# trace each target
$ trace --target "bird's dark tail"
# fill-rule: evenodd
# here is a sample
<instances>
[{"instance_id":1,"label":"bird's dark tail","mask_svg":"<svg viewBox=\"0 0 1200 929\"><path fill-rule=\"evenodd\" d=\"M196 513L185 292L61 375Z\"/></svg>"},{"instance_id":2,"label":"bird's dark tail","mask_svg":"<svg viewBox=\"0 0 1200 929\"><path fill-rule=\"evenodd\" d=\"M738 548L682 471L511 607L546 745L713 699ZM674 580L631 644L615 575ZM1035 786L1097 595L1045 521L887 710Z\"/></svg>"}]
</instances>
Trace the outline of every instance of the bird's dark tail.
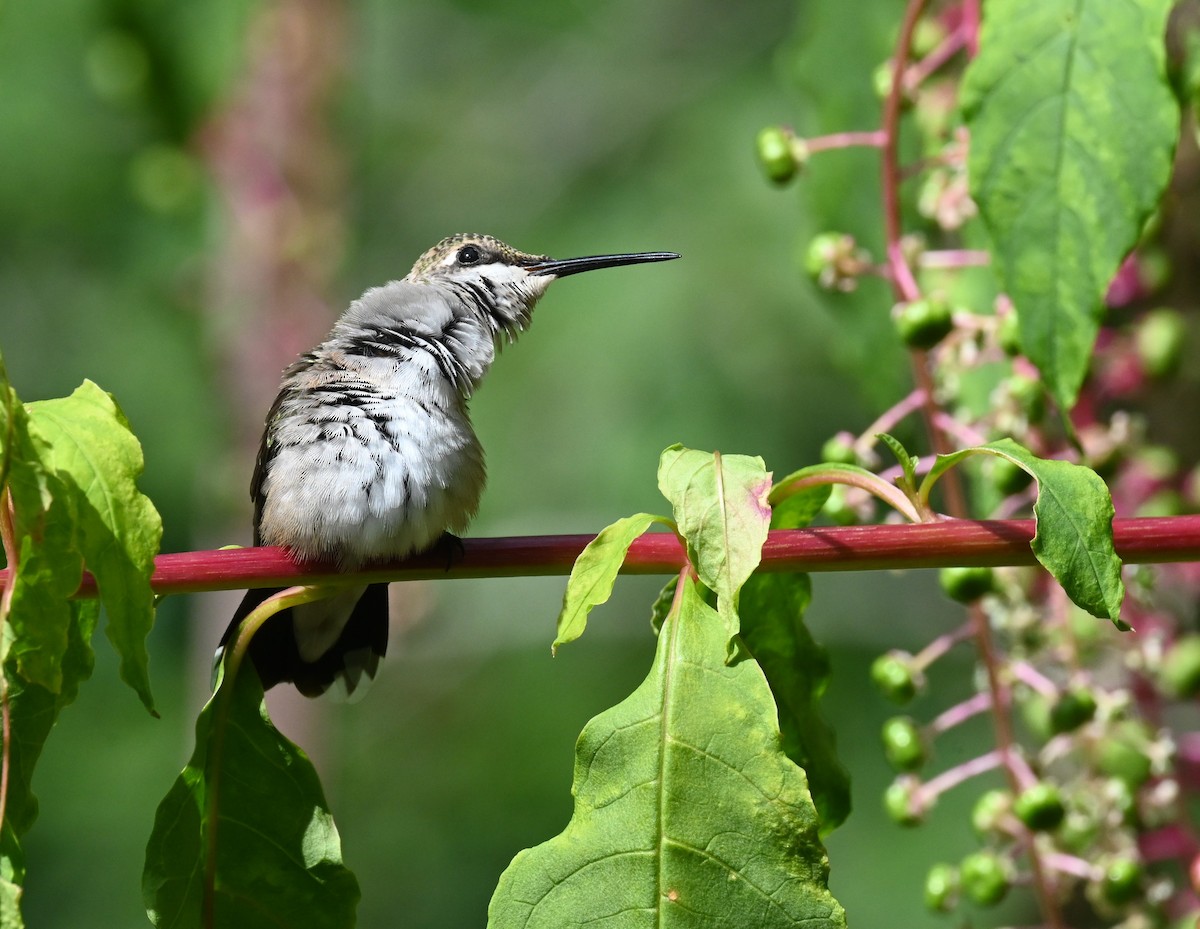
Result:
<instances>
[{"instance_id":1,"label":"bird's dark tail","mask_svg":"<svg viewBox=\"0 0 1200 929\"><path fill-rule=\"evenodd\" d=\"M386 653L388 634L388 613L387 584L369 584L350 611L335 642L313 661L302 658L297 640L293 609L285 609L269 618L250 640L249 655L265 690L283 682L292 682L300 692L309 697L320 696L331 689L339 691L350 701L360 697L377 672L379 661ZM218 662L243 619L266 599L284 588L260 588L248 590L223 636L217 654Z\"/></svg>"}]
</instances>

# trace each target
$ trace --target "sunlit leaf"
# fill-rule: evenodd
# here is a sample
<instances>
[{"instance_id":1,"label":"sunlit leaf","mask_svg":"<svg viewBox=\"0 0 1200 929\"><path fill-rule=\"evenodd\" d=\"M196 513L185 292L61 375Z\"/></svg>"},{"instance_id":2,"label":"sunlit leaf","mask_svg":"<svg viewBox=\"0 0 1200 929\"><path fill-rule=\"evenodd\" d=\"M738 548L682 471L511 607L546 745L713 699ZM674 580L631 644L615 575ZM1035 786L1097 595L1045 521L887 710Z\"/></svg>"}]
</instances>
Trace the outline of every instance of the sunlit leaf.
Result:
<instances>
[{"instance_id":1,"label":"sunlit leaf","mask_svg":"<svg viewBox=\"0 0 1200 929\"><path fill-rule=\"evenodd\" d=\"M726 666L726 631L720 617L704 603L694 581L683 580L684 590L661 632L652 672L628 699L587 723L577 745L574 783L575 811L564 833L542 845L519 853L503 875L488 911L490 929L563 929L567 927L752 927L823 929L845 926L844 913L827 889L828 864L804 773L783 754L770 690L757 664L750 659Z\"/></svg>"},{"instance_id":2,"label":"sunlit leaf","mask_svg":"<svg viewBox=\"0 0 1200 929\"><path fill-rule=\"evenodd\" d=\"M585 630L588 616L594 607L607 601L631 543L656 522L669 525L670 521L663 517L642 513L623 518L605 528L587 545L574 564L564 594L563 604L557 623L557 632L551 651L556 651L559 646L578 639Z\"/></svg>"},{"instance_id":3,"label":"sunlit leaf","mask_svg":"<svg viewBox=\"0 0 1200 929\"><path fill-rule=\"evenodd\" d=\"M766 676L777 705L784 750L806 772L812 797L820 816L822 834L827 834L843 822L850 811L850 778L837 753L835 733L820 713L819 703L829 681L830 669L827 653L812 637L803 619L812 597L810 576L801 572L756 572L742 588L739 610L742 638ZM829 489L827 485L796 494L774 508L771 529L793 529L806 527L819 510Z\"/></svg>"},{"instance_id":4,"label":"sunlit leaf","mask_svg":"<svg viewBox=\"0 0 1200 929\"><path fill-rule=\"evenodd\" d=\"M731 637L738 632L737 607L739 590L760 562L762 546L767 537L771 515L768 499L771 488L771 476L760 457L701 452L674 445L663 452L659 468L659 488L672 504L676 523L687 544L688 556L700 580L718 596L718 610L725 621Z\"/></svg>"},{"instance_id":5,"label":"sunlit leaf","mask_svg":"<svg viewBox=\"0 0 1200 929\"><path fill-rule=\"evenodd\" d=\"M148 709L153 710L145 640L154 620L154 596L149 583L162 535L162 523L152 503L137 489L136 480L144 468L141 447L113 398L88 380L68 397L27 404L31 433L38 441L44 467L55 474L70 495L74 509L72 530L82 558L95 576L108 619L106 632L121 658L121 677L136 691ZM46 524L49 531L57 521Z\"/></svg>"},{"instance_id":6,"label":"sunlit leaf","mask_svg":"<svg viewBox=\"0 0 1200 929\"><path fill-rule=\"evenodd\" d=\"M1038 560L1059 582L1077 605L1098 617L1111 619L1120 626L1120 611L1125 591L1121 575L1121 561L1114 548L1112 529L1114 509L1110 493L1102 479L1089 468L1064 461L1040 459L1011 439L1002 440L939 457L922 485L922 494L926 496L933 483L947 470L970 455L989 454L1006 458L1032 475L1037 480L1038 494L1034 508L1037 530L1031 547Z\"/></svg>"},{"instance_id":7,"label":"sunlit leaf","mask_svg":"<svg viewBox=\"0 0 1200 929\"><path fill-rule=\"evenodd\" d=\"M227 719L218 733L217 711L224 698L225 680L197 719L195 753L159 806L147 851L143 883L144 901L153 924L171 929L200 929L204 907L207 842L216 840L213 910L215 926L271 926L277 929L341 929L353 925L359 891L356 879L342 862L340 840L315 771L305 753L278 732L267 715L261 686L253 673L238 674ZM208 821L208 805L214 791L216 820Z\"/></svg>"},{"instance_id":8,"label":"sunlit leaf","mask_svg":"<svg viewBox=\"0 0 1200 929\"><path fill-rule=\"evenodd\" d=\"M1165 76L1164 36L1171 0L990 0L985 4L979 54L969 65L960 99L971 133L969 174L972 194L991 233L1000 283L1018 309L1022 349L1038 368L1063 411L1071 408L1086 373L1100 321L1103 297L1123 258L1137 242L1146 218L1156 206L1169 178L1179 125L1179 109Z\"/></svg>"}]
</instances>

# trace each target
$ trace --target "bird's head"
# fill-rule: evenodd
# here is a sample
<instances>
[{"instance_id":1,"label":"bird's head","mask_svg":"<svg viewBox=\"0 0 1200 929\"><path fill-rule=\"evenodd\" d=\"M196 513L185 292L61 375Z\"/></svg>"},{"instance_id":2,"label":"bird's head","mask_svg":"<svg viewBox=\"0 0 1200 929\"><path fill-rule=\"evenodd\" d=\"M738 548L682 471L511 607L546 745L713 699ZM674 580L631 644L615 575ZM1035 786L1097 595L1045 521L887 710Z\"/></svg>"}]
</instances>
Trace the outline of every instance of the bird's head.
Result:
<instances>
[{"instance_id":1,"label":"bird's head","mask_svg":"<svg viewBox=\"0 0 1200 929\"><path fill-rule=\"evenodd\" d=\"M575 258L562 260L522 252L491 236L479 234L460 234L444 239L421 256L407 276L407 280L428 283L443 282L464 285L471 299L480 303L480 309L493 318L497 316L509 327L523 328L533 307L552 281L571 274L608 267L674 259L681 256L671 252L626 253Z\"/></svg>"}]
</instances>

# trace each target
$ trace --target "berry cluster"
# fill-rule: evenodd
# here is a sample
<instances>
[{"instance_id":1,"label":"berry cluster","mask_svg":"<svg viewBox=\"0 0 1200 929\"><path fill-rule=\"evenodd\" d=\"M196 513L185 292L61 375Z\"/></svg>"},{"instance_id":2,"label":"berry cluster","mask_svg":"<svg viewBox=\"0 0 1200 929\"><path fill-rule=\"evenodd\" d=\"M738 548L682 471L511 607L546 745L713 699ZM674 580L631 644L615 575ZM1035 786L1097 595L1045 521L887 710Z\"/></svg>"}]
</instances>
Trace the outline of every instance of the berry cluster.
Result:
<instances>
[{"instance_id":1,"label":"berry cluster","mask_svg":"<svg viewBox=\"0 0 1200 929\"><path fill-rule=\"evenodd\" d=\"M930 666L952 649L974 647L979 665L976 691L926 722L903 714L887 721L882 732L884 756L898 774L883 798L887 811L898 824L916 827L932 813L940 794L987 772L1002 771L1008 787L981 792L971 818L981 846L958 863L936 863L928 873L924 897L932 911L949 912L965 900L982 907L997 904L1016 885L1030 886L1049 926L1064 926L1063 908L1088 906L1098 924L1133 927L1195 924L1200 908L1200 839L1188 820L1200 786L1200 722L1194 710L1200 691L1200 644L1194 605L1200 601L1200 566L1127 569L1123 632L1079 611L1042 570L1029 568L954 568L940 574L944 594L965 605L967 619L959 629L938 636L916 655L892 650L875 660L871 679L885 698L903 706L927 689ZM1172 389L1188 334L1187 316L1157 303L1171 277L1159 221L1152 224L1109 288L1106 315L1087 380L1073 410L1057 411L1049 403L1037 369L1022 355L1018 308L983 285L958 286L991 256L962 246L976 213L965 176L970 139L956 112L957 81L978 40L977 4L948 3L901 35L896 62L885 62L875 80L886 107L883 129L803 139L787 128L769 127L758 135L759 158L771 182L788 183L821 151L862 144L883 149L885 173L886 254L874 256L849 232L822 232L808 245L804 267L820 288L850 292L866 274L886 278L897 297L892 313L898 339L911 350L917 388L860 434L840 433L825 443L824 460L880 470L877 438L909 415L922 414L936 452L1010 436L1041 457L1071 459L1096 470L1109 484L1118 516L1174 515L1200 511L1200 469L1188 472L1170 449L1152 444L1142 407L1148 394ZM992 458L946 499L951 515L998 519L1027 515L1035 494L1028 473L1003 458ZM959 766L934 772L934 749L940 734L981 713L993 717L995 748ZM839 523L875 519L878 501L857 487L835 487L825 513ZM922 158L910 168L896 165L899 112L909 114L921 137ZM920 232L900 233L900 179L911 179ZM880 474L898 480L901 467Z\"/></svg>"}]
</instances>

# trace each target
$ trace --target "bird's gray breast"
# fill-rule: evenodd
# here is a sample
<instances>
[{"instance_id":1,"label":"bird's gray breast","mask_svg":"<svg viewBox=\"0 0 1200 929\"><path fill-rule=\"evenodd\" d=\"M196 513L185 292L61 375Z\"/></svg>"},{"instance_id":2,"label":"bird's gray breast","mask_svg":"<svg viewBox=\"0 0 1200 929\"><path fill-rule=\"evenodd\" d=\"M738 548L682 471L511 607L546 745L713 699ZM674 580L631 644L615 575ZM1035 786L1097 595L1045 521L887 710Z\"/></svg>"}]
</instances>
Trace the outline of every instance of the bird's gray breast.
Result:
<instances>
[{"instance_id":1,"label":"bird's gray breast","mask_svg":"<svg viewBox=\"0 0 1200 929\"><path fill-rule=\"evenodd\" d=\"M462 394L435 354L423 351L361 353L333 349L286 384L275 417L268 427L269 460L262 475L259 535L262 544L284 545L302 557L334 558L347 567L375 558L398 557L430 546L446 531L462 532L477 508L485 477L482 451L469 421Z\"/></svg>"}]
</instances>

